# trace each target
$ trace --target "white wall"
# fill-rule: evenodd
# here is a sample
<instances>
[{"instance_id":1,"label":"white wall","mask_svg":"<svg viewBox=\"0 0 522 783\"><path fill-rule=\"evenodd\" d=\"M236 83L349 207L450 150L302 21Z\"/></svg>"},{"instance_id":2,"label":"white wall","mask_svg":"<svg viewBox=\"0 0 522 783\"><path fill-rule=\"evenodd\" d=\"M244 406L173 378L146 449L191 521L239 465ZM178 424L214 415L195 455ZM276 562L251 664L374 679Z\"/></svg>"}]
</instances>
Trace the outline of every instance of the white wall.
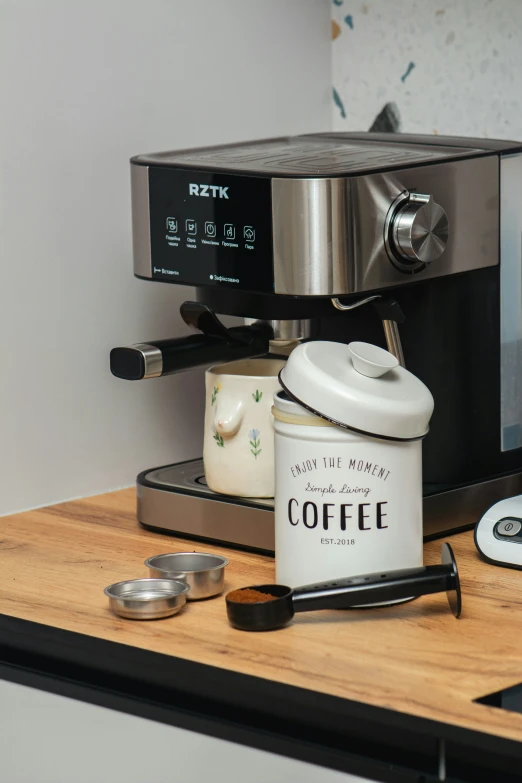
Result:
<instances>
[{"instance_id":1,"label":"white wall","mask_svg":"<svg viewBox=\"0 0 522 783\"><path fill-rule=\"evenodd\" d=\"M203 380L201 372L133 384L113 379L108 370L108 353L112 346L182 334L178 306L192 289L137 281L132 274L128 157L137 153L329 128L331 122L330 7L328 0L198 0L91 0L87 3L64 0L0 0L0 249L1 256L0 317L1 350L0 419L1 479L0 514L131 484L139 469L201 455Z\"/></svg>"},{"instance_id":2,"label":"white wall","mask_svg":"<svg viewBox=\"0 0 522 783\"><path fill-rule=\"evenodd\" d=\"M340 105L333 105L333 122L336 130L367 130L386 103L395 102L400 118L402 132L522 139L522 3L518 0L438 0L434 2L419 0L372 0L353 3L346 0L333 0L333 83L346 117L342 118Z\"/></svg>"}]
</instances>

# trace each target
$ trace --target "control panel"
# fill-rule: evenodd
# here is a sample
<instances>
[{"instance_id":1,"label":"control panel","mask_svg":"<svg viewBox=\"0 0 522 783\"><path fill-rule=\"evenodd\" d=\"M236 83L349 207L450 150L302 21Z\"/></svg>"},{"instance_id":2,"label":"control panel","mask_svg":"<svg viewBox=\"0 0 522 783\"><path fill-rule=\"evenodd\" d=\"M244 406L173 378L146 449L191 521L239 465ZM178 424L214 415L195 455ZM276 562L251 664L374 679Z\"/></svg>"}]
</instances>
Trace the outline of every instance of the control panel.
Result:
<instances>
[{"instance_id":1,"label":"control panel","mask_svg":"<svg viewBox=\"0 0 522 783\"><path fill-rule=\"evenodd\" d=\"M236 287L243 291L274 292L273 268L271 182L269 178L240 176L169 168L149 167L150 232L152 267L152 278L180 284Z\"/></svg>"},{"instance_id":2,"label":"control panel","mask_svg":"<svg viewBox=\"0 0 522 783\"><path fill-rule=\"evenodd\" d=\"M478 550L489 562L498 565L522 569L522 516L522 494L498 502L488 509L477 523L475 530L475 543Z\"/></svg>"}]
</instances>

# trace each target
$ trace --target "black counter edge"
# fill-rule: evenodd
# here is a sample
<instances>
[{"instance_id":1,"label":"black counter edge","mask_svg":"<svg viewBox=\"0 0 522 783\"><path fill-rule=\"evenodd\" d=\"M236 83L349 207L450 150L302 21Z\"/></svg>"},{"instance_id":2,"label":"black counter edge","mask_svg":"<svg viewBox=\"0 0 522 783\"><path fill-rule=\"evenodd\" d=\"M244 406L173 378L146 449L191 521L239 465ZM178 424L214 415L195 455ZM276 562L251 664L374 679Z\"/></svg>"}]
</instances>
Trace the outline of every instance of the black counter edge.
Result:
<instances>
[{"instance_id":1,"label":"black counter edge","mask_svg":"<svg viewBox=\"0 0 522 783\"><path fill-rule=\"evenodd\" d=\"M46 691L337 770L388 783L429 783L438 779L439 749L444 744L448 776L453 766L458 776L444 778L449 782L490 781L492 771L503 774L503 783L520 780L518 772L522 767L522 744L516 742L391 710L332 696L162 654L0 614L0 678Z\"/></svg>"}]
</instances>

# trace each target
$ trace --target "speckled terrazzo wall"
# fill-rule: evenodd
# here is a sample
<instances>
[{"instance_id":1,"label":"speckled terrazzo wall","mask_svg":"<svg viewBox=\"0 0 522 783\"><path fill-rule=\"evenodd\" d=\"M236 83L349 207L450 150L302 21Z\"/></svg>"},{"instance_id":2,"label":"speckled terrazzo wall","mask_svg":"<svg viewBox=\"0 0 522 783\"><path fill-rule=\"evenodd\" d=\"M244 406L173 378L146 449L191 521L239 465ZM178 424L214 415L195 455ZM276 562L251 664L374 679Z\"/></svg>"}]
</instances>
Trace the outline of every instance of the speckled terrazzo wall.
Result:
<instances>
[{"instance_id":1,"label":"speckled terrazzo wall","mask_svg":"<svg viewBox=\"0 0 522 783\"><path fill-rule=\"evenodd\" d=\"M333 100L333 126L335 130L399 130L407 132L522 139L522 0L372 0L356 3L349 0L332 0Z\"/></svg>"}]
</instances>

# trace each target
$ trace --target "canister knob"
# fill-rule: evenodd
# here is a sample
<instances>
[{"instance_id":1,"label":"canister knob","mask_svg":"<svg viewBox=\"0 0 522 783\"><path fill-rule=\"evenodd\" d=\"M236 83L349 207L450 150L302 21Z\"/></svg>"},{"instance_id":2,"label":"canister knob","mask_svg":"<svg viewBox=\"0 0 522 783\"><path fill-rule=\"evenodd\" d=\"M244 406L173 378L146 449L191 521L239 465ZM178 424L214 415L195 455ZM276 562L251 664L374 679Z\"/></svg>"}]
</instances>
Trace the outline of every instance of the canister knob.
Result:
<instances>
[{"instance_id":1,"label":"canister knob","mask_svg":"<svg viewBox=\"0 0 522 783\"><path fill-rule=\"evenodd\" d=\"M379 347L372 344L361 342L352 342L348 346L354 368L357 372L368 377L377 378L382 376L399 365L397 358L387 351Z\"/></svg>"},{"instance_id":2,"label":"canister knob","mask_svg":"<svg viewBox=\"0 0 522 783\"><path fill-rule=\"evenodd\" d=\"M409 193L406 203L401 205L393 215L391 222L389 241L393 252L404 264L416 266L432 262L443 254L448 240L448 220L445 210L429 195L414 193Z\"/></svg>"}]
</instances>

